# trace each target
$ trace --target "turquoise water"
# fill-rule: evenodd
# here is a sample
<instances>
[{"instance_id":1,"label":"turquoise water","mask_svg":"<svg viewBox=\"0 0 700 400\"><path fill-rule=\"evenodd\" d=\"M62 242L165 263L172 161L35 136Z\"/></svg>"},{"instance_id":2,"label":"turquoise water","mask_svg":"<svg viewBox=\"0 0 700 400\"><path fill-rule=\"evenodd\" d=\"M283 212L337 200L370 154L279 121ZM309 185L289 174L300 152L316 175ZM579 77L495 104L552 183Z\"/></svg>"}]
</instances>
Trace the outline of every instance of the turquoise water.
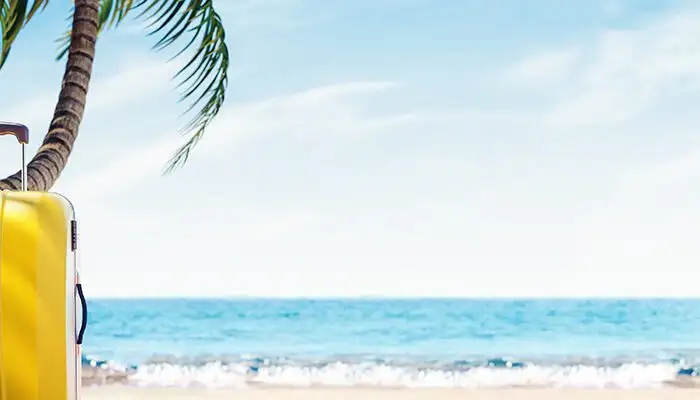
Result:
<instances>
[{"instance_id":1,"label":"turquoise water","mask_svg":"<svg viewBox=\"0 0 700 400\"><path fill-rule=\"evenodd\" d=\"M89 324L83 352L96 366L129 371L129 381L135 384L165 385L246 386L252 383L304 385L477 386L545 385L550 386L658 386L684 375L697 375L695 366L700 363L700 301L683 300L349 300L94 300L89 303Z\"/></svg>"}]
</instances>

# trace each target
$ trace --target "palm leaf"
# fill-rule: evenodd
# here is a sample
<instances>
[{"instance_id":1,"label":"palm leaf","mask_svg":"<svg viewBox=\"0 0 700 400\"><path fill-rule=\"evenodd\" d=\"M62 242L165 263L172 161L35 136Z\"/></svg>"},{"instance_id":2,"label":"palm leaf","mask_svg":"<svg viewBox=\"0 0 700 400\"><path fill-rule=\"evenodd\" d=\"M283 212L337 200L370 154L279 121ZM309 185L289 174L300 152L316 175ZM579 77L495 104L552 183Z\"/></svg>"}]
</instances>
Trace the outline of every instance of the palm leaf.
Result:
<instances>
[{"instance_id":1,"label":"palm leaf","mask_svg":"<svg viewBox=\"0 0 700 400\"><path fill-rule=\"evenodd\" d=\"M2 31L2 48L0 54L0 70L3 66L8 58L12 45L20 32L39 10L43 10L48 4L48 0L14 0L2 0L0 7L0 24Z\"/></svg>"},{"instance_id":2,"label":"palm leaf","mask_svg":"<svg viewBox=\"0 0 700 400\"><path fill-rule=\"evenodd\" d=\"M189 60L172 78L178 80L177 87L182 90L179 102L192 99L185 113L198 109L196 113L182 129L182 133L188 136L187 141L173 154L164 172L168 173L185 164L194 148L223 105L228 81L229 54L225 39L225 32L222 21L213 4L213 0L100 0L100 31L116 27L130 15L135 14L135 19L143 19L148 22L147 35L152 36L156 35L160 37L152 48L162 50L173 45L184 37L189 39L171 59L179 57L188 50L192 50ZM58 40L61 46L58 58L62 58L66 54L70 39L70 31Z\"/></svg>"}]
</instances>

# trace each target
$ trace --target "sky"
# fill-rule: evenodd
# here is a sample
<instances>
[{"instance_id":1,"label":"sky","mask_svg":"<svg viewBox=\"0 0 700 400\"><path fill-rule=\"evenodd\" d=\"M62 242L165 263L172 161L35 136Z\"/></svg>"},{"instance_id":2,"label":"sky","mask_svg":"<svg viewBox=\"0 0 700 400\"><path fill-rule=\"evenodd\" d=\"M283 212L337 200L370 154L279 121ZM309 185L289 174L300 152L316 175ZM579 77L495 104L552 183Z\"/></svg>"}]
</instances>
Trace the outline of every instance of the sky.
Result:
<instances>
[{"instance_id":1,"label":"sky","mask_svg":"<svg viewBox=\"0 0 700 400\"><path fill-rule=\"evenodd\" d=\"M210 297L214 296L305 297L383 296L398 297L467 297L698 296L697 271L700 267L700 112L700 7L697 2L649 0L566 2L542 0L488 2L408 0L219 0L217 4L226 27L232 59L227 103L184 169L162 177L164 164L183 139L176 132L186 121L171 76L179 64L166 62L173 52L153 52L138 20L100 38L84 122L69 165L55 188L74 202L80 227L80 269L88 297ZM0 119L24 122L31 128L32 152L46 131L59 88L63 64L54 60L57 39L66 27L67 6L56 1L23 32L0 76L5 95L0 98ZM7 174L16 171L20 156L9 139L0 149L0 166Z\"/></svg>"}]
</instances>

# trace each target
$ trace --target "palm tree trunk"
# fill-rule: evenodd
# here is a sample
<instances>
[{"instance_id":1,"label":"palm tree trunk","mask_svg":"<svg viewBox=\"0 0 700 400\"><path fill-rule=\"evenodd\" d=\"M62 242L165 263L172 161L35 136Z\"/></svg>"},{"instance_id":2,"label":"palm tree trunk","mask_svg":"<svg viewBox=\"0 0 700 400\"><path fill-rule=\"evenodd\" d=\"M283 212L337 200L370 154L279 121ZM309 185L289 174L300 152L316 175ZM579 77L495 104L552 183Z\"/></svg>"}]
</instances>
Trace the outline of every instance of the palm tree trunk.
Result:
<instances>
[{"instance_id":1,"label":"palm tree trunk","mask_svg":"<svg viewBox=\"0 0 700 400\"><path fill-rule=\"evenodd\" d=\"M44 191L49 190L59 177L66 165L76 140L83 115L92 71L98 27L99 0L75 0L71 39L66 65L58 100L50 126L41 146L27 166L28 190ZM17 190L21 189L21 170L0 181L0 189Z\"/></svg>"}]
</instances>

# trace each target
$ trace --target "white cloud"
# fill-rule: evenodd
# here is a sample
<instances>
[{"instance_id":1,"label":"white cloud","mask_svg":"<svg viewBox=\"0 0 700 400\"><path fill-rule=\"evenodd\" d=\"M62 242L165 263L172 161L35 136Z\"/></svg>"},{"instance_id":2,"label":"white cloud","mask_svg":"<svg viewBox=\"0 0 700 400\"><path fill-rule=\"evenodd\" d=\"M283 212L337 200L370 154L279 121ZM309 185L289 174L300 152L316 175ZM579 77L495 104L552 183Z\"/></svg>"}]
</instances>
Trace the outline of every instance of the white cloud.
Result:
<instances>
[{"instance_id":1,"label":"white cloud","mask_svg":"<svg viewBox=\"0 0 700 400\"><path fill-rule=\"evenodd\" d=\"M171 63L166 63L161 59L137 57L124 57L129 62L124 62L113 75L108 75L103 78L94 75L91 83L86 112L95 113L123 105L129 101L138 100L143 96L161 89L168 85L171 74L175 71L175 65ZM28 100L12 106L5 114L11 116L14 120L26 124L33 133L31 143L40 142L39 138L46 132L36 129L47 127L54 109L58 96L60 81L46 93L40 93ZM99 73L97 65L94 70Z\"/></svg>"},{"instance_id":2,"label":"white cloud","mask_svg":"<svg viewBox=\"0 0 700 400\"><path fill-rule=\"evenodd\" d=\"M163 58L143 57L126 57L128 61L122 64L117 73L102 80L98 80L91 86L86 111L91 113L113 107L117 107L146 95L156 93L170 87L174 87L170 79L179 68L177 62L166 62Z\"/></svg>"},{"instance_id":3,"label":"white cloud","mask_svg":"<svg viewBox=\"0 0 700 400\"><path fill-rule=\"evenodd\" d=\"M548 85L559 82L570 77L573 72L580 55L578 49L563 49L543 52L530 56L508 68L502 76L506 84L521 86L521 85L536 88L543 84Z\"/></svg>"},{"instance_id":4,"label":"white cloud","mask_svg":"<svg viewBox=\"0 0 700 400\"><path fill-rule=\"evenodd\" d=\"M653 105L667 97L684 92L697 90L700 85L700 12L695 10L664 17L649 25L638 29L608 31L601 35L586 54L590 57L581 61L578 66L583 71L567 83L572 87L570 94L548 112L546 121L557 126L615 124L630 120L651 109Z\"/></svg>"},{"instance_id":5,"label":"white cloud","mask_svg":"<svg viewBox=\"0 0 700 400\"><path fill-rule=\"evenodd\" d=\"M404 122L400 117L397 121L396 116L365 118L352 113L348 114L344 105L347 100L351 102L358 96L381 92L394 87L392 82L365 82L359 81L319 87L297 93L280 96L247 104L236 105L223 109L206 134L205 138L196 149L193 159L226 153L233 143L252 137L272 133L283 134L295 128L305 129L324 134L335 131L347 131L379 129L387 125ZM110 193L123 192L159 175L169 158L183 141L173 133L142 144L134 144L134 148L110 161L104 166L90 171L60 185L60 191L85 199L102 198Z\"/></svg>"}]
</instances>

